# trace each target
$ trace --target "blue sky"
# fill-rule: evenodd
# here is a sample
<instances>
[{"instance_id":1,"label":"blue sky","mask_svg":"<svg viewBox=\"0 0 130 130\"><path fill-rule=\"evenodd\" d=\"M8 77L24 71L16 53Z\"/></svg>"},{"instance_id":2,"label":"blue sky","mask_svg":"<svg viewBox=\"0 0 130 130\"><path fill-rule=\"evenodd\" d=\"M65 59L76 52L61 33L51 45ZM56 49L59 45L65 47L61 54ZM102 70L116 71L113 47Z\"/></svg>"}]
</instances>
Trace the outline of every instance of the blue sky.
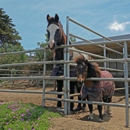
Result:
<instances>
[{"instance_id":1,"label":"blue sky","mask_svg":"<svg viewBox=\"0 0 130 130\"><path fill-rule=\"evenodd\" d=\"M29 49L33 49L37 48L37 42L44 42L45 40L46 26L47 26L46 15L49 14L51 15L49 16L53 16L57 13L59 16L64 29L66 32L66 16L68 16L73 19L96 31L97 32L107 37L112 36L114 36L126 34L130 34L130 0L22 0L0 0L0 7L4 9L8 15L12 18L13 22L16 26L15 28L19 33L19 34L22 38L21 43L24 48L24 49L28 50ZM95 35L71 23L70 24L70 33L77 35L89 40L91 39L100 38Z\"/></svg>"}]
</instances>

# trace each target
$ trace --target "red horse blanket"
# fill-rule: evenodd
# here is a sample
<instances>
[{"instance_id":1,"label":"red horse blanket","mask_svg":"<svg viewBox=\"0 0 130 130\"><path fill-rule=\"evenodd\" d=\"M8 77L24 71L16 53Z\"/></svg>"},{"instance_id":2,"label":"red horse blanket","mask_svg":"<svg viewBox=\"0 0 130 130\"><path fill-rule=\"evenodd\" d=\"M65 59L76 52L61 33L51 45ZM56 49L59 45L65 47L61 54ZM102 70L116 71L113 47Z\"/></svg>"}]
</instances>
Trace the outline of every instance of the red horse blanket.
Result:
<instances>
[{"instance_id":1,"label":"red horse blanket","mask_svg":"<svg viewBox=\"0 0 130 130\"><path fill-rule=\"evenodd\" d=\"M114 81L100 81L100 82L95 84L90 88L86 87L88 86L83 85L83 87L81 89L81 96L82 98L86 98L86 96L88 96L88 100L91 101L96 101L101 102L103 98L104 97L108 98L112 97L115 91L115 85ZM110 72L106 71L101 71L101 78L113 78L112 74Z\"/></svg>"}]
</instances>

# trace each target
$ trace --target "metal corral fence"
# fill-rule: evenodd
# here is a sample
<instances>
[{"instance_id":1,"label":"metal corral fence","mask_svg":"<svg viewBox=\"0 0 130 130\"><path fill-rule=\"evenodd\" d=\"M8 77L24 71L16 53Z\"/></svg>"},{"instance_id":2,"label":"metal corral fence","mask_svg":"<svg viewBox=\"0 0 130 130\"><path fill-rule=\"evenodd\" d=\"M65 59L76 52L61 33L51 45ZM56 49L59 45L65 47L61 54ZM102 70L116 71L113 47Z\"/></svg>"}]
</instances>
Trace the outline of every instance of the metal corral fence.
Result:
<instances>
[{"instance_id":1,"label":"metal corral fence","mask_svg":"<svg viewBox=\"0 0 130 130\"><path fill-rule=\"evenodd\" d=\"M0 80L12 80L31 79L38 79L43 80L43 91L25 91L9 90L8 92L15 92L34 93L38 93L42 94L42 105L44 108L45 104L45 100L62 101L64 102L64 114L70 114L70 102L90 104L93 104L108 105L116 107L121 107L125 108L126 112L126 125L128 128L129 124L129 107L130 109L129 100L129 91L128 82L130 82L130 78L128 76L128 64L130 60L128 52L128 42L130 42L130 39L126 39L113 41L110 39L98 33L79 23L68 17L67 16L66 27L67 41L67 45L58 47L56 48L64 48L64 56L64 60L60 61L46 61L46 49L48 49L49 48L44 48L40 49L18 52L4 53L0 54L0 56L4 55L15 54L25 53L39 51L44 51L44 61L38 62L17 63L11 64L6 64L0 65L0 67L11 66L28 65L32 65L43 64L43 76L36 76L26 77L28 76L22 77L0 77ZM69 91L70 89L69 82L72 80L76 80L76 77L70 77L69 74L69 66L73 64L73 62L69 60L69 55L68 50L70 50L77 51L86 54L96 58L94 60L90 60L90 62L93 62L104 63L104 67L100 68L106 70L123 72L125 77L121 78L90 78L87 80L112 80L118 82L124 82L125 84L125 104L112 103L96 102L85 101L71 100L70 97L75 95L70 95ZM69 34L69 23L70 21L84 28L108 41L97 42L93 42L80 37L75 35ZM46 76L46 65L49 64L58 64L56 63L61 64L59 63L64 63L64 76ZM52 91L48 92L45 92L46 84L46 80L50 79L48 80L54 80L58 79L60 80L64 80L64 91L62 92L56 92ZM81 51L82 50L76 50L69 47L75 46L73 47L84 46L88 46L90 45L94 45L103 48L103 55L98 55L93 53ZM120 69L107 68L106 64L110 62L116 62L121 63L124 65L124 69L120 70ZM107 50L108 50L114 53L118 53L118 54L122 55L122 58L116 59L109 58L106 54ZM64 95L64 99L52 98L46 98L45 94L59 94ZM81 40L82 40L79 45L79 42L76 42L71 45L69 45L69 37L70 35ZM121 47L122 48L122 52L120 52L111 48L107 47L108 44L116 44L116 45ZM7 92L6 90L0 90L2 92Z\"/></svg>"}]
</instances>

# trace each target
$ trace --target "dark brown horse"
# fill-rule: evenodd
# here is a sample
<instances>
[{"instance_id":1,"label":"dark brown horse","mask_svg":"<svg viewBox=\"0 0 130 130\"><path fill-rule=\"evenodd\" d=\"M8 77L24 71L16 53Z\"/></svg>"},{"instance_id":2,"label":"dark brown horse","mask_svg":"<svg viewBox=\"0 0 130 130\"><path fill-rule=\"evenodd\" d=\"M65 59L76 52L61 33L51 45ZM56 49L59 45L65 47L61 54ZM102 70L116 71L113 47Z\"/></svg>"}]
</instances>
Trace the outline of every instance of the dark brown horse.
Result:
<instances>
[{"instance_id":1,"label":"dark brown horse","mask_svg":"<svg viewBox=\"0 0 130 130\"><path fill-rule=\"evenodd\" d=\"M77 63L76 70L77 75L77 79L80 85L81 89L80 94L81 92L81 97L83 98L87 97L88 101L96 101L101 102L103 101L108 103L112 101L112 97L114 93L115 89L115 85L114 81L98 81L86 80L86 78L96 77L97 78L113 78L112 74L110 72L106 71L101 71L97 63L92 63L88 62L88 60L82 55L78 56L80 57L75 58L74 62ZM101 105L97 105L98 108L100 121L103 121L102 107ZM92 104L88 104L89 110L90 112L89 119L93 119L93 108ZM110 106L105 106L105 114L111 114Z\"/></svg>"},{"instance_id":2,"label":"dark brown horse","mask_svg":"<svg viewBox=\"0 0 130 130\"><path fill-rule=\"evenodd\" d=\"M51 17L50 18L49 13L46 18L48 23L47 27L46 31L47 29L48 42L48 46L50 50L55 50L55 55L54 60L58 61L59 60L64 60L64 52L63 48L54 49L56 48L54 47L60 46L66 44L67 40L67 38L64 32L61 22L59 22L59 17L56 13L55 17ZM64 75L64 68L63 64L56 64L53 68L51 75L52 76L59 76ZM78 92L80 92L80 88L78 86L76 81L70 81L70 94L73 94L75 89L75 85L76 87ZM57 80L57 91L60 92L62 91L63 84L63 80ZM76 75L75 68L76 67L72 66L70 68L70 77L77 77ZM74 55L78 56L81 54L71 51L70 52L70 60L74 60L72 59L76 56ZM81 103L79 103L77 107L77 111L78 110L82 109ZM61 101L58 101L57 103L57 107L62 107ZM72 103L70 103L70 110L73 111L74 104ZM58 95L58 98L61 98L61 95ZM85 108L85 106L87 105L83 104L83 108ZM78 96L78 100L81 100L80 96L79 98ZM73 97L70 98L73 99Z\"/></svg>"}]
</instances>

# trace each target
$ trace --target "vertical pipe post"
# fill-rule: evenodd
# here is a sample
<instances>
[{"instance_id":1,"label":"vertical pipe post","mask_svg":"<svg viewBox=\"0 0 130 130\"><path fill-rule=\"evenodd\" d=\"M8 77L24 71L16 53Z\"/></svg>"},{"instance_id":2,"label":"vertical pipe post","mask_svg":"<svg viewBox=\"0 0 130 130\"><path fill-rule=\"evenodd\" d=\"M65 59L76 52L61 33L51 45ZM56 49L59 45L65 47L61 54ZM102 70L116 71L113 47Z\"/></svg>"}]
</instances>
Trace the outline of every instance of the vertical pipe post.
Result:
<instances>
[{"instance_id":1,"label":"vertical pipe post","mask_svg":"<svg viewBox=\"0 0 130 130\"><path fill-rule=\"evenodd\" d=\"M124 71L125 85L125 101L126 115L126 127L130 126L129 125L129 93L128 80L127 82L128 78L128 64L127 60L126 60L128 55L127 50L127 44L125 40L124 45L123 51L124 55Z\"/></svg>"},{"instance_id":2,"label":"vertical pipe post","mask_svg":"<svg viewBox=\"0 0 130 130\"><path fill-rule=\"evenodd\" d=\"M46 49L44 47L44 53L43 66L43 87L42 100L42 107L46 106L45 105L45 88L46 82L45 84L46 80L45 82L46 70L46 63L45 65L46 59Z\"/></svg>"},{"instance_id":3,"label":"vertical pipe post","mask_svg":"<svg viewBox=\"0 0 130 130\"><path fill-rule=\"evenodd\" d=\"M67 97L66 92L66 88L67 84L65 79L63 80L64 82L63 81L64 85L63 83L64 89L64 99L68 98ZM64 114L67 115L67 103L68 102L64 101ZM66 77L66 64L64 62L64 77ZM64 61L66 61L66 48L64 48Z\"/></svg>"},{"instance_id":4,"label":"vertical pipe post","mask_svg":"<svg viewBox=\"0 0 130 130\"><path fill-rule=\"evenodd\" d=\"M70 42L69 35L69 16L67 16L66 19L66 29L67 41L67 45L69 45L69 40ZM67 99L70 99L70 80L67 80ZM70 68L69 64L66 64L66 67L67 77L70 77ZM69 53L69 51L67 47L66 50L67 48L67 55L66 53L67 56L66 58L68 62L70 60L69 56L70 58ZM70 102L67 102L67 106L68 110L67 111L69 115L70 113Z\"/></svg>"},{"instance_id":5,"label":"vertical pipe post","mask_svg":"<svg viewBox=\"0 0 130 130\"><path fill-rule=\"evenodd\" d=\"M68 80L64 79L64 100L67 99L67 81ZM67 103L68 102L64 101L64 114L68 115L67 114L67 107L68 109ZM67 66L65 62L64 65L64 77L67 77ZM67 51L66 47L64 47L64 61L68 60L67 59L66 51Z\"/></svg>"},{"instance_id":6,"label":"vertical pipe post","mask_svg":"<svg viewBox=\"0 0 130 130\"><path fill-rule=\"evenodd\" d=\"M11 77L13 77L13 69L11 69ZM11 82L12 85L11 85L13 89L13 81L12 79ZM11 87L10 88L11 90Z\"/></svg>"},{"instance_id":7,"label":"vertical pipe post","mask_svg":"<svg viewBox=\"0 0 130 130\"><path fill-rule=\"evenodd\" d=\"M106 44L104 44L104 49L103 50L105 60L106 58ZM104 67L106 71L106 62L104 62Z\"/></svg>"}]
</instances>

